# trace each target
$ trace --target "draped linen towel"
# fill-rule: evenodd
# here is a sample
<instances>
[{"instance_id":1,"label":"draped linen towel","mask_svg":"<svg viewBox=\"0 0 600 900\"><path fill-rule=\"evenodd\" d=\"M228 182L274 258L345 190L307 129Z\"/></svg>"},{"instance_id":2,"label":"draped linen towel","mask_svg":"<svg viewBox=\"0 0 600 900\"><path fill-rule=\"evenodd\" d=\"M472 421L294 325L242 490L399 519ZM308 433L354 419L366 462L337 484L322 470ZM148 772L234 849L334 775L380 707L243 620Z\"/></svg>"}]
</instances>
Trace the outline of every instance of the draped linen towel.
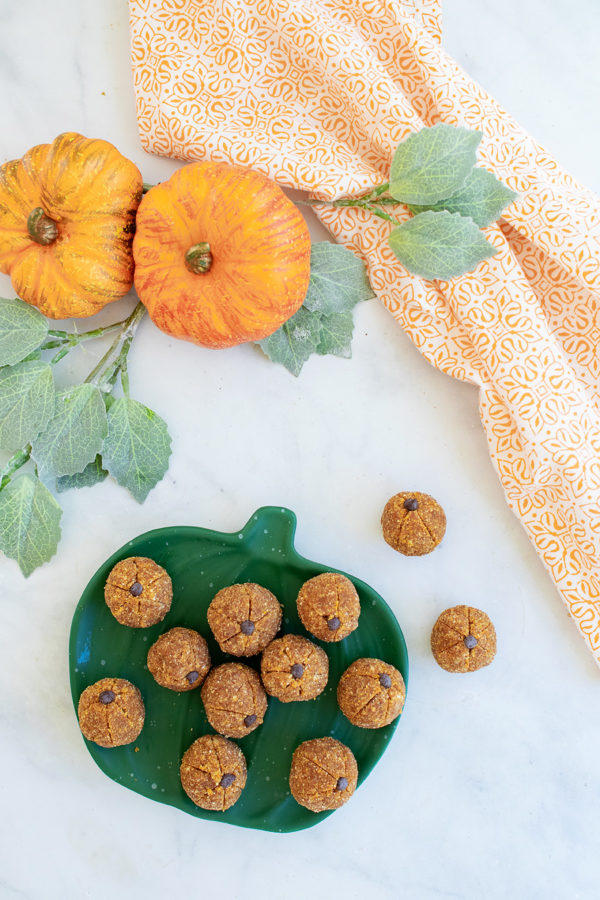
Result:
<instances>
[{"instance_id":1,"label":"draped linen towel","mask_svg":"<svg viewBox=\"0 0 600 900\"><path fill-rule=\"evenodd\" d=\"M392 254L387 242L390 226L363 210L317 207L316 212L337 240L365 259L374 291L424 355L438 369L480 387L480 414L492 457L511 507L521 519L595 659L600 662L600 200L568 175L441 47L439 0L130 0L133 70L141 142L147 151L188 160L208 158L253 167L285 186L302 189L323 200L362 194L388 180L392 155L399 142L421 127L443 122L483 131L477 161L521 195L498 223L484 230L498 252L471 273L447 282L429 282L408 274ZM400 204L395 211L400 219L409 215Z\"/></svg>"}]
</instances>

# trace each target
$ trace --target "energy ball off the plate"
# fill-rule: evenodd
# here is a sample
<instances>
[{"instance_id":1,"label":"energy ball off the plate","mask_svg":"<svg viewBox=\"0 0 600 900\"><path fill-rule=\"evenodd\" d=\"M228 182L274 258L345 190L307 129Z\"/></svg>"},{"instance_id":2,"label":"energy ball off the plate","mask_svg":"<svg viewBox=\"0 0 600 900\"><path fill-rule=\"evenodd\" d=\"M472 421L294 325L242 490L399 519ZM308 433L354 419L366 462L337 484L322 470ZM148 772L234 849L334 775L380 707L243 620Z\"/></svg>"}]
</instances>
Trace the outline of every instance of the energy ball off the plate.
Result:
<instances>
[{"instance_id":1,"label":"energy ball off the plate","mask_svg":"<svg viewBox=\"0 0 600 900\"><path fill-rule=\"evenodd\" d=\"M281 626L282 614L281 606L273 594L262 586L252 583L231 585L219 591L211 602L207 612L208 623L222 651L238 657L258 655L272 641Z\"/></svg>"},{"instance_id":2,"label":"energy ball off the plate","mask_svg":"<svg viewBox=\"0 0 600 900\"><path fill-rule=\"evenodd\" d=\"M304 741L293 754L289 780L291 793L298 803L313 812L320 812L337 809L348 801L356 789L358 773L357 763L351 750L345 745L330 737Z\"/></svg>"},{"instance_id":3,"label":"energy ball off the plate","mask_svg":"<svg viewBox=\"0 0 600 900\"><path fill-rule=\"evenodd\" d=\"M490 664L496 655L496 634L494 626L487 614L476 608L460 605L448 609L441 613L433 627L431 638L431 650L438 664L447 671L455 673L464 673L474 671Z\"/></svg>"},{"instance_id":4,"label":"energy ball off the plate","mask_svg":"<svg viewBox=\"0 0 600 900\"><path fill-rule=\"evenodd\" d=\"M180 627L175 627L162 634L156 642L149 649L147 659L148 669L158 684L171 690L180 692L192 690L201 686L210 669L211 663L207 642L196 630Z\"/></svg>"},{"instance_id":5,"label":"energy ball off the plate","mask_svg":"<svg viewBox=\"0 0 600 900\"><path fill-rule=\"evenodd\" d=\"M236 744L219 735L206 735L197 739L184 754L180 767L180 776L183 789L195 805L205 810L224 811L233 806L239 798L246 784L247 770L244 754Z\"/></svg>"},{"instance_id":6,"label":"energy ball off the plate","mask_svg":"<svg viewBox=\"0 0 600 900\"><path fill-rule=\"evenodd\" d=\"M329 671L329 660L324 650L307 639L301 636L289 634L272 642L263 653L261 661L261 674L264 687L267 693L284 702L312 700L322 693L327 683Z\"/></svg>"},{"instance_id":7,"label":"energy ball off the plate","mask_svg":"<svg viewBox=\"0 0 600 900\"><path fill-rule=\"evenodd\" d=\"M145 710L142 696L138 688L127 680L118 678L105 678L87 687L81 694L78 705L78 716L80 728L85 738L105 748L110 748L129 744L138 737L144 724Z\"/></svg>"},{"instance_id":8,"label":"energy ball off the plate","mask_svg":"<svg viewBox=\"0 0 600 900\"><path fill-rule=\"evenodd\" d=\"M262 724L267 707L267 697L257 672L248 666L240 663L226 663L215 668L210 672L202 688L201 695L208 721L215 730L226 737L243 738Z\"/></svg>"},{"instance_id":9,"label":"energy ball off the plate","mask_svg":"<svg viewBox=\"0 0 600 900\"><path fill-rule=\"evenodd\" d=\"M171 606L172 598L172 582L167 572L151 559L140 557L132 557L123 560L116 564L109 574L105 587L105 600L114 617L120 624L135 628L143 628L155 625L164 619Z\"/></svg>"},{"instance_id":10,"label":"energy ball off the plate","mask_svg":"<svg viewBox=\"0 0 600 900\"><path fill-rule=\"evenodd\" d=\"M433 497L421 492L402 492L395 495L386 503L381 520L384 539L394 549L406 556L421 556L429 553L436 548L444 536L446 528L446 517L442 508Z\"/></svg>"},{"instance_id":11,"label":"energy ball off the plate","mask_svg":"<svg viewBox=\"0 0 600 900\"><path fill-rule=\"evenodd\" d=\"M402 713L406 694L404 681L400 672L393 666L381 660L373 658L361 658L352 663L340 678L337 691L338 704L342 712L351 723L362 728L378 728L388 725Z\"/></svg>"},{"instance_id":12,"label":"energy ball off the plate","mask_svg":"<svg viewBox=\"0 0 600 900\"><path fill-rule=\"evenodd\" d=\"M328 642L341 641L357 628L360 611L360 603L357 591L352 582L345 576L335 573L324 573L306 581L301 587L297 600L298 613L304 627L319 639Z\"/></svg>"}]
</instances>

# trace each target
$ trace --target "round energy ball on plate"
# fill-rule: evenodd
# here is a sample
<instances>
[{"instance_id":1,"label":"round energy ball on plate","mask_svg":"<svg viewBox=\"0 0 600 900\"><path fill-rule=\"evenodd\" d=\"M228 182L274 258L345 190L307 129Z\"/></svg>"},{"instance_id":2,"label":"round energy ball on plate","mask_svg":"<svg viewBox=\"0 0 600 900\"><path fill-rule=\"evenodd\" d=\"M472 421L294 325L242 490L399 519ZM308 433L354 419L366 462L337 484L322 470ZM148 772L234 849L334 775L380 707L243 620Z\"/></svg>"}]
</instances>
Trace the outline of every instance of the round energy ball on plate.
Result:
<instances>
[{"instance_id":1,"label":"round energy ball on plate","mask_svg":"<svg viewBox=\"0 0 600 900\"><path fill-rule=\"evenodd\" d=\"M142 557L131 557L121 561L114 566L109 575L104 590L105 600L112 614L120 624L135 628L143 628L155 625L164 619L171 606L172 598L172 582L166 570L150 559Z\"/></svg>"},{"instance_id":2,"label":"round energy ball on plate","mask_svg":"<svg viewBox=\"0 0 600 900\"><path fill-rule=\"evenodd\" d=\"M206 640L196 630L180 627L175 627L162 634L148 651L147 662L148 668L157 683L163 687L180 692L192 690L201 686L211 666L210 654Z\"/></svg>"},{"instance_id":3,"label":"round energy ball on plate","mask_svg":"<svg viewBox=\"0 0 600 900\"><path fill-rule=\"evenodd\" d=\"M218 732L226 737L243 738L262 724L267 708L267 697L257 672L248 666L240 663L227 663L212 669L202 687L201 696L209 723Z\"/></svg>"},{"instance_id":4,"label":"round energy ball on plate","mask_svg":"<svg viewBox=\"0 0 600 900\"><path fill-rule=\"evenodd\" d=\"M138 737L144 724L145 712L143 700L139 689L130 682L124 679L107 677L102 679L86 688L81 694L78 705L78 716L80 728L85 738L105 748L110 748L129 744Z\"/></svg>"},{"instance_id":5,"label":"round energy ball on plate","mask_svg":"<svg viewBox=\"0 0 600 900\"><path fill-rule=\"evenodd\" d=\"M351 750L345 745L330 737L304 741L293 753L289 782L292 795L299 804L314 812L320 812L337 809L348 801L356 789L358 773L357 763Z\"/></svg>"},{"instance_id":6,"label":"round energy ball on plate","mask_svg":"<svg viewBox=\"0 0 600 900\"><path fill-rule=\"evenodd\" d=\"M282 616L281 606L273 594L262 586L252 583L231 585L219 591L211 602L207 612L208 623L222 651L235 656L250 656L258 654L272 641L280 628Z\"/></svg>"},{"instance_id":7,"label":"round energy ball on plate","mask_svg":"<svg viewBox=\"0 0 600 900\"><path fill-rule=\"evenodd\" d=\"M388 725L402 713L406 694L404 681L401 674L395 667L376 658L361 658L352 663L342 675L338 684L337 693L338 704L342 712L351 723L362 728L378 728Z\"/></svg>"},{"instance_id":8,"label":"round energy ball on plate","mask_svg":"<svg viewBox=\"0 0 600 900\"><path fill-rule=\"evenodd\" d=\"M180 765L180 776L183 789L195 805L205 810L224 811L233 806L239 798L246 784L247 770L244 754L236 744L219 735L206 735L197 739L185 752Z\"/></svg>"},{"instance_id":9,"label":"round energy ball on plate","mask_svg":"<svg viewBox=\"0 0 600 900\"><path fill-rule=\"evenodd\" d=\"M261 661L261 674L264 687L267 693L284 702L312 700L322 693L327 683L329 670L329 660L324 650L304 637L288 634L272 642L263 653Z\"/></svg>"},{"instance_id":10,"label":"round energy ball on plate","mask_svg":"<svg viewBox=\"0 0 600 900\"><path fill-rule=\"evenodd\" d=\"M341 641L357 628L360 611L360 603L357 591L352 582L346 577L337 573L323 573L306 581L301 587L297 600L298 613L304 627L321 641L332 642Z\"/></svg>"}]
</instances>

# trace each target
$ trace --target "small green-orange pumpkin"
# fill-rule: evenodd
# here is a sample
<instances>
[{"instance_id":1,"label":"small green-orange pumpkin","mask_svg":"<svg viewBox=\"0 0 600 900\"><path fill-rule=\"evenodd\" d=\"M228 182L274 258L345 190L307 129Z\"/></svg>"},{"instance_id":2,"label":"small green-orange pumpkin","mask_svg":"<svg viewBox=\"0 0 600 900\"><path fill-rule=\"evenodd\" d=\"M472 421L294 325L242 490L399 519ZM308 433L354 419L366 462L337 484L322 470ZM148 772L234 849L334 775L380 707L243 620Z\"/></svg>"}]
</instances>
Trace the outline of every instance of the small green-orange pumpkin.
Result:
<instances>
[{"instance_id":1,"label":"small green-orange pumpkin","mask_svg":"<svg viewBox=\"0 0 600 900\"><path fill-rule=\"evenodd\" d=\"M310 273L310 236L302 215L276 184L257 172L221 163L199 162L182 167L167 181L152 188L144 197L138 211L133 249L135 262L135 288L155 324L167 333L208 347L221 348L264 338L274 332L298 310L306 295Z\"/></svg>"},{"instance_id":2,"label":"small green-orange pumpkin","mask_svg":"<svg viewBox=\"0 0 600 900\"><path fill-rule=\"evenodd\" d=\"M21 159L8 162L0 167L0 271L10 275L17 295L52 319L88 316L127 293L133 282L132 238L135 227L135 216L142 194L142 179L138 168L106 141L86 138L76 133L66 133L57 137L53 143L34 146Z\"/></svg>"}]
</instances>

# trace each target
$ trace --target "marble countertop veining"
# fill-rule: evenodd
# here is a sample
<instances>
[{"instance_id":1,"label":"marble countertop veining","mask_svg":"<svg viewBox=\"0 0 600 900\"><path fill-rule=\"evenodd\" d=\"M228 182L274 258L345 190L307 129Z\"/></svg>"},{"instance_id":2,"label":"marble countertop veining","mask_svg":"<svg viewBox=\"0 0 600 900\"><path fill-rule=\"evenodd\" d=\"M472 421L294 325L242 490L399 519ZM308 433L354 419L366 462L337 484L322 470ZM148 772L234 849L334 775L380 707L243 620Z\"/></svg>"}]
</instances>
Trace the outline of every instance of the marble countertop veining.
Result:
<instances>
[{"instance_id":1,"label":"marble countertop veining","mask_svg":"<svg viewBox=\"0 0 600 900\"><path fill-rule=\"evenodd\" d=\"M600 675L520 525L504 502L479 423L476 391L430 368L381 305L373 300L357 309L353 361L313 357L297 381L249 346L213 353L169 339L144 320L130 358L132 392L167 418L173 438L171 470L141 508L112 482L62 495L64 535L54 560L24 581L13 562L1 561L0 899L54 900L212 895L230 898L350 898L426 900L437 897L474 900L594 898L600 895L597 870ZM143 530L169 524L193 524L234 531L256 507L271 503L287 505L298 514L297 548L305 555L353 572L379 590L396 612L409 646L411 674L406 712L386 756L348 806L310 831L285 836L246 831L195 820L119 787L97 770L79 735L68 688L67 645L72 610L91 573L115 548ZM137 138L129 64L126 0L0 2L0 163L68 129L108 139L139 165L147 182L163 179L179 164L143 154ZM599 191L600 8L596 0L505 0L500 4L446 0L445 45L577 177ZM493 666L467 677L450 676L435 665L428 648L430 627L441 609L462 601L485 608L497 625L499 652ZM435 554L417 561L397 557L380 538L379 516L387 496L410 485L430 492L444 504L449 522L447 537ZM90 369L97 347L63 363L63 376ZM98 317L106 322L131 306L130 298ZM1 277L0 294L12 295L8 279Z\"/></svg>"}]
</instances>

